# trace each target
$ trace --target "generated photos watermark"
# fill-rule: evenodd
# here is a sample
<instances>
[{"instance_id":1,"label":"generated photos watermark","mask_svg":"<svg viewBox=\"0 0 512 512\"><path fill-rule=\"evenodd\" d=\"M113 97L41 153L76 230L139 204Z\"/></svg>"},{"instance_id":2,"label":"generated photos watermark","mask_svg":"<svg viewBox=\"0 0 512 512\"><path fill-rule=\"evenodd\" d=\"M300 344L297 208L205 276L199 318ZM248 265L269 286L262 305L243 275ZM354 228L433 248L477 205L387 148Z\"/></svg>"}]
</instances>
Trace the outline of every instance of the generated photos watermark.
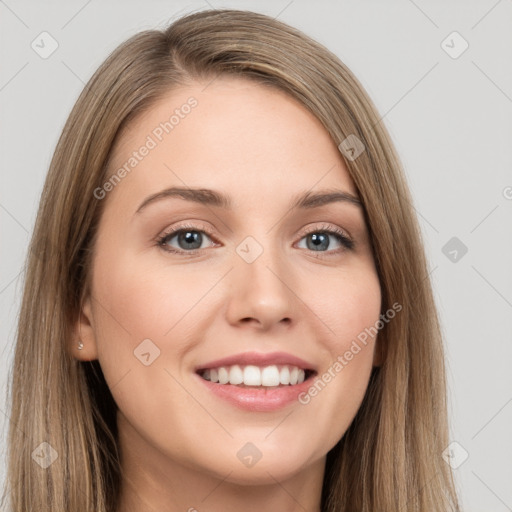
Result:
<instances>
[{"instance_id":1,"label":"generated photos watermark","mask_svg":"<svg viewBox=\"0 0 512 512\"><path fill-rule=\"evenodd\" d=\"M298 401L304 405L310 403L311 399L324 389L328 383L332 381L349 363L361 350L367 344L370 337L373 337L402 310L402 305L396 302L385 313L380 315L379 320L372 326L363 330L352 342L350 348L340 355L336 359L323 374L318 376L313 384L309 387L307 391L303 392L298 395ZM361 348L360 342L363 346Z\"/></svg>"},{"instance_id":2,"label":"generated photos watermark","mask_svg":"<svg viewBox=\"0 0 512 512\"><path fill-rule=\"evenodd\" d=\"M186 103L175 109L173 114L167 120L162 122L153 129L151 133L147 135L145 142L126 160L122 166L118 168L102 186L95 189L93 194L96 199L101 200L105 198L108 192L112 191L121 181L127 175L154 149L164 140L165 135L169 134L184 119L191 113L192 109L198 105L197 99L193 97L189 97Z\"/></svg>"}]
</instances>

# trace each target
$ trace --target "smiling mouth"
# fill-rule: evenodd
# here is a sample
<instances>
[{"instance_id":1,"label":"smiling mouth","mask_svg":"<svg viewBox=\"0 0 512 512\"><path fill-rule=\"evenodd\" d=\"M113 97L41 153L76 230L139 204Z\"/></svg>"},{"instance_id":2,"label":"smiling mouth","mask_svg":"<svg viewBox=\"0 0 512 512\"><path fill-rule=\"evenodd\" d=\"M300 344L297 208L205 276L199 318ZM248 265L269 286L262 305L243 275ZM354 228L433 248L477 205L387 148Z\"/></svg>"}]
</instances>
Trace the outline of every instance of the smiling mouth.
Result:
<instances>
[{"instance_id":1,"label":"smiling mouth","mask_svg":"<svg viewBox=\"0 0 512 512\"><path fill-rule=\"evenodd\" d=\"M316 375L316 371L308 369L304 369L293 365L270 365L262 367L251 365L238 365L234 365L198 370L197 373L205 380L222 385L231 385L243 388L275 388L292 386L300 384Z\"/></svg>"}]
</instances>

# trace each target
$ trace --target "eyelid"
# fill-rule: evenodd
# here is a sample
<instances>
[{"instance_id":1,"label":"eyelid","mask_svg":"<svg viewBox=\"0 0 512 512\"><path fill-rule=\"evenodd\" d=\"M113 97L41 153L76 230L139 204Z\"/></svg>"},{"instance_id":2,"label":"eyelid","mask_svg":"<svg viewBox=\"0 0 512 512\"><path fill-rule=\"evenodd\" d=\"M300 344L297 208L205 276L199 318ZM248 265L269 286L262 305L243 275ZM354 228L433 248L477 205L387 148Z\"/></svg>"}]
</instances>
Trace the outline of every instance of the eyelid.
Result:
<instances>
[{"instance_id":1,"label":"eyelid","mask_svg":"<svg viewBox=\"0 0 512 512\"><path fill-rule=\"evenodd\" d=\"M334 224L325 222L318 226L317 224L313 226L307 226L300 231L299 234L300 238L311 233L318 232L334 232L338 234L342 235L348 240L353 242L353 238L347 230L340 227Z\"/></svg>"},{"instance_id":2,"label":"eyelid","mask_svg":"<svg viewBox=\"0 0 512 512\"><path fill-rule=\"evenodd\" d=\"M313 253L318 252L320 258L326 258L338 255L340 252L354 249L355 243L352 237L347 230L343 229L336 225L324 222L321 226L316 225L312 226L307 226L300 230L298 237L298 243L307 235L318 232L326 232L331 236L340 236L342 248L328 251L309 251ZM173 238L181 232L187 230L200 232L204 233L215 242L219 243L213 234L211 229L200 223L194 224L185 221L162 232L156 237L155 242L164 250L170 253L186 256L192 256L206 249L195 249L186 251L179 249L172 249L166 248L166 239Z\"/></svg>"},{"instance_id":3,"label":"eyelid","mask_svg":"<svg viewBox=\"0 0 512 512\"><path fill-rule=\"evenodd\" d=\"M211 229L197 221L197 224L192 224L186 221L183 223L179 223L175 226L168 228L160 233L155 240L157 242L169 237L172 235L172 237L176 236L179 232L188 230L193 231L203 232L207 234L211 238L215 240L214 236ZM203 249L198 249L190 251L184 251L188 253L193 253L194 251L198 251Z\"/></svg>"}]
</instances>

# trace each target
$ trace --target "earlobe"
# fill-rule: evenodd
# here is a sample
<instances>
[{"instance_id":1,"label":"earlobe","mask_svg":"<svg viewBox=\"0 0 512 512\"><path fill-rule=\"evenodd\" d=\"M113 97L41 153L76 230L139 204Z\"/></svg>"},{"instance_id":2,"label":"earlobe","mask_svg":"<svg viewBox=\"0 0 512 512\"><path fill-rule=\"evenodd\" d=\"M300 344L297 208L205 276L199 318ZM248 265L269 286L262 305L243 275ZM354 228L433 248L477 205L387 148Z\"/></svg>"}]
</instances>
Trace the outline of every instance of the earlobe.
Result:
<instances>
[{"instance_id":1,"label":"earlobe","mask_svg":"<svg viewBox=\"0 0 512 512\"><path fill-rule=\"evenodd\" d=\"M70 341L71 346L69 347L72 356L76 359L83 361L89 361L97 359L97 349L92 306L90 295L83 301L73 328L73 334Z\"/></svg>"}]
</instances>

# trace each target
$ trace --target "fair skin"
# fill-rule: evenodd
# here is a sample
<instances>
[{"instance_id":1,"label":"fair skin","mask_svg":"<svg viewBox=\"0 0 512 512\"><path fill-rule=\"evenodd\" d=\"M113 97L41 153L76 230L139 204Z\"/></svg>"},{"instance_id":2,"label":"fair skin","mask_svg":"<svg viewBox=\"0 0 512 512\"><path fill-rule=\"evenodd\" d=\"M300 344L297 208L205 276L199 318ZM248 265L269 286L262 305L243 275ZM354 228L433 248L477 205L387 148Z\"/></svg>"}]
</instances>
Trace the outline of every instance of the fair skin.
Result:
<instances>
[{"instance_id":1,"label":"fair skin","mask_svg":"<svg viewBox=\"0 0 512 512\"><path fill-rule=\"evenodd\" d=\"M174 90L127 127L115 149L110 172L114 172L145 142L148 135L192 95L199 104L106 195L92 264L91 293L85 298L76 333L85 346L80 351L73 345L74 357L84 360L98 359L118 408L118 423L123 475L119 512L157 512L243 510L249 512L268 510L319 512L326 454L342 437L357 412L366 391L372 366L379 363L373 338L307 405L296 401L272 412L245 411L210 393L193 371L198 364L247 351L267 352L284 351L313 363L321 376L347 350L359 333L379 320L381 293L362 207L349 201L332 202L315 208L290 210L292 198L305 193L334 189L358 196L340 152L319 121L307 110L284 93L238 78L219 77L205 89L205 83ZM232 198L232 210L173 197L158 199L137 210L148 197L172 186L214 189ZM202 247L190 257L187 242L171 235L162 247L154 240L183 223L193 225ZM259 243L264 252L249 264L235 249L249 235ZM159 348L160 356L146 367L133 353L146 338ZM315 252L311 234L339 228L355 243L350 250L331 233ZM249 441L263 454L253 467L241 463L236 453ZM165 246L181 253L167 252Z\"/></svg>"}]
</instances>

